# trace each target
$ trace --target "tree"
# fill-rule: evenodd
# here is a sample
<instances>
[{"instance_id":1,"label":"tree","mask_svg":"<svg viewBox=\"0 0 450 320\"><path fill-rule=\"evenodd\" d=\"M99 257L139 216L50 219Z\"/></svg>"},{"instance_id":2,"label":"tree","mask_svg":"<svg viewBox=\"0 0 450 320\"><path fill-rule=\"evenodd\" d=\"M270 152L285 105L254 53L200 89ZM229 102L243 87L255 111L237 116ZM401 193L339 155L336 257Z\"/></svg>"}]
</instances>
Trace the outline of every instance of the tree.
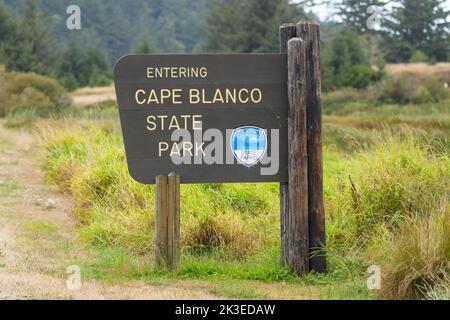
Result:
<instances>
[{"instance_id":1,"label":"tree","mask_svg":"<svg viewBox=\"0 0 450 320\"><path fill-rule=\"evenodd\" d=\"M74 37L71 37L69 44L62 54L57 69L57 75L60 82L65 87L69 90L73 90L87 82L83 76L83 65L84 61L83 57L83 53Z\"/></svg>"},{"instance_id":2,"label":"tree","mask_svg":"<svg viewBox=\"0 0 450 320\"><path fill-rule=\"evenodd\" d=\"M322 54L323 68L323 74L322 74L324 90L328 90L338 88L342 85L344 78L351 70L355 70L354 66L364 65L368 64L356 32L351 28L346 28L337 33L324 47Z\"/></svg>"},{"instance_id":3,"label":"tree","mask_svg":"<svg viewBox=\"0 0 450 320\"><path fill-rule=\"evenodd\" d=\"M19 24L14 21L1 4L0 6L0 56L7 70L26 71L30 71L31 65L35 62L33 54L32 48Z\"/></svg>"},{"instance_id":4,"label":"tree","mask_svg":"<svg viewBox=\"0 0 450 320\"><path fill-rule=\"evenodd\" d=\"M327 1L336 9L337 16L340 17L343 23L348 26L352 26L356 32L361 33L366 33L371 31L367 25L369 18L374 17L375 12L369 13L368 11L369 7L373 6L377 7L377 10L380 10L379 13L384 12L383 7L390 1L384 0L335 0L331 1Z\"/></svg>"},{"instance_id":5,"label":"tree","mask_svg":"<svg viewBox=\"0 0 450 320\"><path fill-rule=\"evenodd\" d=\"M155 46L148 33L144 33L138 41L134 46L133 51L133 53L138 54L152 54L157 52L156 46Z\"/></svg>"},{"instance_id":6,"label":"tree","mask_svg":"<svg viewBox=\"0 0 450 320\"><path fill-rule=\"evenodd\" d=\"M446 0L398 0L398 4L383 24L385 41L385 46L387 50L387 60L394 62L408 62L415 51L421 51L431 59L439 61L447 61L450 48L450 39L449 35L450 29L449 10L445 9Z\"/></svg>"},{"instance_id":7,"label":"tree","mask_svg":"<svg viewBox=\"0 0 450 320\"><path fill-rule=\"evenodd\" d=\"M287 0L250 0L246 1L236 0L216 0L211 6L206 17L207 28L205 31L207 40L204 49L205 51L220 52L274 52L278 51L278 28L284 22L288 22L301 19L304 15L303 11L298 5L291 3Z\"/></svg>"},{"instance_id":8,"label":"tree","mask_svg":"<svg viewBox=\"0 0 450 320\"><path fill-rule=\"evenodd\" d=\"M2 5L0 2L0 63L4 63L6 62L5 49L6 45L8 45L10 41L10 34L15 33L15 29L10 16L8 12L6 10Z\"/></svg>"},{"instance_id":9,"label":"tree","mask_svg":"<svg viewBox=\"0 0 450 320\"><path fill-rule=\"evenodd\" d=\"M54 36L51 32L48 24L49 18L39 9L37 0L27 0L25 7L24 12L20 26L21 37L28 43L31 54L31 58L27 67L24 71L31 71L43 74L51 74L54 70L54 61L57 60L58 50Z\"/></svg>"},{"instance_id":10,"label":"tree","mask_svg":"<svg viewBox=\"0 0 450 320\"><path fill-rule=\"evenodd\" d=\"M82 49L75 37L71 37L68 47L63 51L57 70L57 76L62 85L69 90L73 90L79 87L104 85L109 84L110 80L109 69L109 65L105 57L99 49L95 47L90 47L86 49Z\"/></svg>"}]
</instances>

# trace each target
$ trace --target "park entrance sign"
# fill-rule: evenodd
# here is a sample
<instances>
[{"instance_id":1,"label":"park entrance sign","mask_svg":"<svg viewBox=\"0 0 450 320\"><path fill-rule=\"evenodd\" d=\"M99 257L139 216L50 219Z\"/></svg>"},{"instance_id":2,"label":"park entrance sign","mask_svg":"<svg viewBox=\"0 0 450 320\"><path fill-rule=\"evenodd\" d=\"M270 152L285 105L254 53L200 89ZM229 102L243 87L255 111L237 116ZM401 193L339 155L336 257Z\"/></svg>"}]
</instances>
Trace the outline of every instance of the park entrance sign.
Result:
<instances>
[{"instance_id":1,"label":"park entrance sign","mask_svg":"<svg viewBox=\"0 0 450 320\"><path fill-rule=\"evenodd\" d=\"M311 22L280 26L280 54L125 55L116 65L114 73L117 98L129 172L134 179L144 184L156 184L155 227L154 253L156 265L174 270L178 269L180 256L180 183L275 182L280 182L281 263L297 274L303 275L309 272L326 272L325 235L325 218L323 198L323 177L319 26Z\"/></svg>"},{"instance_id":2,"label":"park entrance sign","mask_svg":"<svg viewBox=\"0 0 450 320\"><path fill-rule=\"evenodd\" d=\"M260 182L287 182L287 114L288 110L287 87L287 56L282 54L201 54L197 55L128 55L121 59L115 66L115 82L129 170L134 179L142 183L153 184L157 176L173 172L181 176L181 183Z\"/></svg>"}]
</instances>

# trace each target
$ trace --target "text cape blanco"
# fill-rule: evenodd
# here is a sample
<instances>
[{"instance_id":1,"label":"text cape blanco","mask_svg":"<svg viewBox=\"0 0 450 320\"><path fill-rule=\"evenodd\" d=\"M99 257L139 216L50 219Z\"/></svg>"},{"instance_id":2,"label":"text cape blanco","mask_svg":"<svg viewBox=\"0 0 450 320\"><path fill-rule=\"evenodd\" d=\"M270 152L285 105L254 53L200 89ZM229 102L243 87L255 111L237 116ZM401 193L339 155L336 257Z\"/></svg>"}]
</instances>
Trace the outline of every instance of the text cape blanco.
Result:
<instances>
[{"instance_id":1,"label":"text cape blanco","mask_svg":"<svg viewBox=\"0 0 450 320\"><path fill-rule=\"evenodd\" d=\"M134 95L135 101L138 105L164 105L169 104L176 105L180 105L187 100L190 105L203 104L201 105L224 104L259 104L263 98L262 90L258 88L229 88L223 89L217 88L213 90L209 90L192 88L187 90L179 89L181 88L171 89L140 89L136 90Z\"/></svg>"}]
</instances>

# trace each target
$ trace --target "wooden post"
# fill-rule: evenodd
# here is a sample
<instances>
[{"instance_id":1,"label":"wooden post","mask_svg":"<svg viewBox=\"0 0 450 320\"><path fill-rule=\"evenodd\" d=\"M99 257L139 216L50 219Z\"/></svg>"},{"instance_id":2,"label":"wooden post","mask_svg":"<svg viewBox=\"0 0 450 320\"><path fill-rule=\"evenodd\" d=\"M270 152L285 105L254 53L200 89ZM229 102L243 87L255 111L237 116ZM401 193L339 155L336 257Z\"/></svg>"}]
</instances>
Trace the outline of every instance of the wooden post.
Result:
<instances>
[{"instance_id":1,"label":"wooden post","mask_svg":"<svg viewBox=\"0 0 450 320\"><path fill-rule=\"evenodd\" d=\"M174 173L170 173L168 177L168 245L168 266L171 271L176 271L178 268L180 260L180 192L180 177Z\"/></svg>"},{"instance_id":2,"label":"wooden post","mask_svg":"<svg viewBox=\"0 0 450 320\"><path fill-rule=\"evenodd\" d=\"M289 187L288 183L280 183L280 214L281 236L281 262L283 266L288 266L288 251L287 253L289 247L288 242L287 227L288 223L287 219L289 202L288 199ZM279 52L283 54L287 54L288 48L288 41L296 36L297 29L295 24L283 24L279 30Z\"/></svg>"},{"instance_id":3,"label":"wooden post","mask_svg":"<svg viewBox=\"0 0 450 320\"><path fill-rule=\"evenodd\" d=\"M309 242L308 219L308 173L307 140L306 99L307 95L306 76L306 70L307 66L305 42L299 38L294 38L288 41L288 98L289 102L288 121L288 182L289 186L288 195L288 201L289 205L286 218L288 222L286 227L287 237L286 241L287 249L287 258L290 269L300 276L309 273Z\"/></svg>"},{"instance_id":4,"label":"wooden post","mask_svg":"<svg viewBox=\"0 0 450 320\"><path fill-rule=\"evenodd\" d=\"M156 179L156 199L155 222L155 243L154 247L155 255L155 263L158 268L167 268L172 271L176 271L179 265L180 257L180 177L172 172L169 176L158 176Z\"/></svg>"},{"instance_id":5,"label":"wooden post","mask_svg":"<svg viewBox=\"0 0 450 320\"><path fill-rule=\"evenodd\" d=\"M321 85L320 62L320 35L319 24L312 22L302 22L297 25L297 36L301 38L305 43L307 64L306 75L306 90L307 96L306 101L307 111L307 143L308 165L308 192L310 248L310 270L314 272L321 273L326 272L326 253L324 249L325 243L325 215L323 197L323 169L322 146L322 126L321 103Z\"/></svg>"},{"instance_id":6,"label":"wooden post","mask_svg":"<svg viewBox=\"0 0 450 320\"><path fill-rule=\"evenodd\" d=\"M155 219L155 240L154 247L155 259L155 263L158 268L165 268L167 265L167 261L168 245L167 241L168 237L168 230L167 226L168 222L168 180L167 176L161 176L156 177L156 196Z\"/></svg>"}]
</instances>

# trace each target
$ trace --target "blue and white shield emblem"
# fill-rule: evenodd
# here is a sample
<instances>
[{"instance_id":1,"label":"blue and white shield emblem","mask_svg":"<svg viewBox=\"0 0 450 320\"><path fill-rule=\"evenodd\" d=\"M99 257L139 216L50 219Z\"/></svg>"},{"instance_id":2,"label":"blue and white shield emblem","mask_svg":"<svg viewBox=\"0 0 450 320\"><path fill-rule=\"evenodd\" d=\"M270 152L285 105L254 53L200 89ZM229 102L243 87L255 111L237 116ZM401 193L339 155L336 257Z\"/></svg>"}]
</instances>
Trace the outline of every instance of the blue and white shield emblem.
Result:
<instances>
[{"instance_id":1,"label":"blue and white shield emblem","mask_svg":"<svg viewBox=\"0 0 450 320\"><path fill-rule=\"evenodd\" d=\"M246 126L234 129L231 136L231 148L236 159L241 163L248 167L250 167L258 163L264 155L266 151L267 147L267 138L266 131L260 128L252 126Z\"/></svg>"}]
</instances>

